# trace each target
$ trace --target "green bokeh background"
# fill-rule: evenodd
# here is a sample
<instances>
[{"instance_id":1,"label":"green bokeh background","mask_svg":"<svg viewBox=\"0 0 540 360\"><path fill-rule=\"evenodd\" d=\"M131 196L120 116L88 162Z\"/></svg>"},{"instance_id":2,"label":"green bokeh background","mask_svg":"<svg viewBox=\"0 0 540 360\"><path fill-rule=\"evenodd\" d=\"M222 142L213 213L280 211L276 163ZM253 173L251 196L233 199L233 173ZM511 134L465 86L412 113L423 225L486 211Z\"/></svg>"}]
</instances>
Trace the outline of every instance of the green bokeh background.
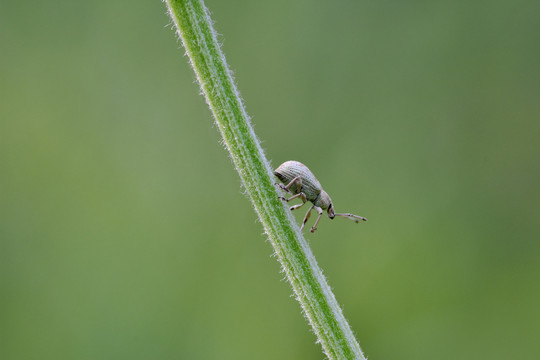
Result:
<instances>
[{"instance_id":1,"label":"green bokeh background","mask_svg":"<svg viewBox=\"0 0 540 360\"><path fill-rule=\"evenodd\" d=\"M540 3L536 1L208 1L224 49L267 155L275 166L292 158L309 165L333 198L337 210L354 212L370 218L366 224L324 218L315 234L306 235L369 359L540 359ZM160 1L2 1L0 8L0 359L317 359L324 358L294 298L239 182L196 83Z\"/></svg>"}]
</instances>

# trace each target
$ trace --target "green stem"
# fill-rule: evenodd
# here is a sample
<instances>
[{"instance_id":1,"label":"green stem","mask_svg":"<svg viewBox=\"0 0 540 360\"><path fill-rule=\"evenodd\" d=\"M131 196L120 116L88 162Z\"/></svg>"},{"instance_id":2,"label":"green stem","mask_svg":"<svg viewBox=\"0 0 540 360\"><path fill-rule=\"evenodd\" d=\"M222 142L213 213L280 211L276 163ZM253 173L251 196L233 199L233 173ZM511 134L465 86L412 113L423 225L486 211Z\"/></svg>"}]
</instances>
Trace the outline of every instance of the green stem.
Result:
<instances>
[{"instance_id":1,"label":"green stem","mask_svg":"<svg viewBox=\"0 0 540 360\"><path fill-rule=\"evenodd\" d=\"M178 32L214 118L248 195L258 215L286 275L304 312L327 356L331 359L365 359L348 323L345 318L308 245L290 212L279 199L274 185L273 172L256 136L217 39L208 10L201 0L165 0L171 18L176 26Z\"/></svg>"}]
</instances>

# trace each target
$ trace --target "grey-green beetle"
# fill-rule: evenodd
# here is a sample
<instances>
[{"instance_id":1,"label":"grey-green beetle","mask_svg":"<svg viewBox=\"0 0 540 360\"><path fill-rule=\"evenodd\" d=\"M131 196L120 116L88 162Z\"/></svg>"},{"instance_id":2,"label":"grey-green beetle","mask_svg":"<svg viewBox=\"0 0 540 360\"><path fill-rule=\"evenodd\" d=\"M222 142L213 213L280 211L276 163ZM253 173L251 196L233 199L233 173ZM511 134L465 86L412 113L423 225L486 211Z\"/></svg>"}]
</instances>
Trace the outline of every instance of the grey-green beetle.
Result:
<instances>
[{"instance_id":1,"label":"grey-green beetle","mask_svg":"<svg viewBox=\"0 0 540 360\"><path fill-rule=\"evenodd\" d=\"M274 175L284 184L276 183L280 188L289 193L294 195L289 198L281 197L279 198L287 202L296 198L302 199L302 204L292 206L289 210L295 210L301 207L309 200L313 205L309 209L303 221L301 231L310 217L311 210L315 209L319 215L313 226L310 230L313 234L324 210L327 210L329 218L333 220L335 216L340 216L345 217L358 223L359 220L368 221L363 217L348 213L335 213L331 199L327 193L323 190L321 185L311 171L303 164L297 161L287 161L282 164L274 171Z\"/></svg>"}]
</instances>

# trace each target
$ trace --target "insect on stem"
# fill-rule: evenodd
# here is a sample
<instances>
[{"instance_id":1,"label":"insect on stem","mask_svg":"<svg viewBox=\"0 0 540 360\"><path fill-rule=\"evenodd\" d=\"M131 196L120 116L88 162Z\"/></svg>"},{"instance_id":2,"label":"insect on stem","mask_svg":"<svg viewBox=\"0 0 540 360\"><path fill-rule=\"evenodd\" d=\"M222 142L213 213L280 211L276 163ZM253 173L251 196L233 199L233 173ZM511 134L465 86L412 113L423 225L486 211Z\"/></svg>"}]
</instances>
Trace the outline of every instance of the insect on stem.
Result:
<instances>
[{"instance_id":1,"label":"insect on stem","mask_svg":"<svg viewBox=\"0 0 540 360\"><path fill-rule=\"evenodd\" d=\"M330 219L334 219L335 216L345 217L359 224L359 220L367 221L367 218L349 213L335 213L330 196L323 190L321 185L311 171L303 164L297 161L287 161L280 165L274 172L275 176L284 184L276 183L281 189L294 195L288 199L280 196L281 199L288 202L296 198L300 197L304 203L292 206L289 210L295 210L301 207L309 200L313 205L306 214L301 227L301 231L310 217L311 210L315 209L319 214L313 226L309 231L314 232L316 229L324 210L326 210Z\"/></svg>"}]
</instances>

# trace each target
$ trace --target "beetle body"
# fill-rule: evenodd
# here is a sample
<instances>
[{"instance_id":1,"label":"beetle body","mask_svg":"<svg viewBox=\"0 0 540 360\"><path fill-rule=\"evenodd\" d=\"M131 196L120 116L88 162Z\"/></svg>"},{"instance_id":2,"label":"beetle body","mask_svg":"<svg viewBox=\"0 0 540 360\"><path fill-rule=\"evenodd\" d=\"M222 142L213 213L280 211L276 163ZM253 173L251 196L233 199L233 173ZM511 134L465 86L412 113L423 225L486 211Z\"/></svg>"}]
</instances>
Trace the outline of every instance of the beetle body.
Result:
<instances>
[{"instance_id":1,"label":"beetle body","mask_svg":"<svg viewBox=\"0 0 540 360\"><path fill-rule=\"evenodd\" d=\"M310 231L314 232L324 210L327 210L328 216L332 219L336 216L340 216L348 218L358 223L359 220L368 221L363 217L351 214L335 214L330 196L323 190L320 183L306 165L296 161L286 161L277 168L274 172L275 176L284 184L275 183L284 191L294 194L289 198L279 197L286 202L296 198L300 198L304 203L292 206L289 210L294 210L299 208L309 201L313 204L308 211L304 219L301 229L303 229L311 214L311 210L315 209L319 215L314 225Z\"/></svg>"},{"instance_id":2,"label":"beetle body","mask_svg":"<svg viewBox=\"0 0 540 360\"><path fill-rule=\"evenodd\" d=\"M289 189L291 193L296 194L303 192L305 195L307 200L314 203L319 196L322 190L322 187L320 183L309 169L303 164L297 161L287 161L277 168L274 173L278 179L284 183L285 185L290 183L295 178L299 176L302 181L301 183L302 187L301 192L296 181L294 182Z\"/></svg>"}]
</instances>

